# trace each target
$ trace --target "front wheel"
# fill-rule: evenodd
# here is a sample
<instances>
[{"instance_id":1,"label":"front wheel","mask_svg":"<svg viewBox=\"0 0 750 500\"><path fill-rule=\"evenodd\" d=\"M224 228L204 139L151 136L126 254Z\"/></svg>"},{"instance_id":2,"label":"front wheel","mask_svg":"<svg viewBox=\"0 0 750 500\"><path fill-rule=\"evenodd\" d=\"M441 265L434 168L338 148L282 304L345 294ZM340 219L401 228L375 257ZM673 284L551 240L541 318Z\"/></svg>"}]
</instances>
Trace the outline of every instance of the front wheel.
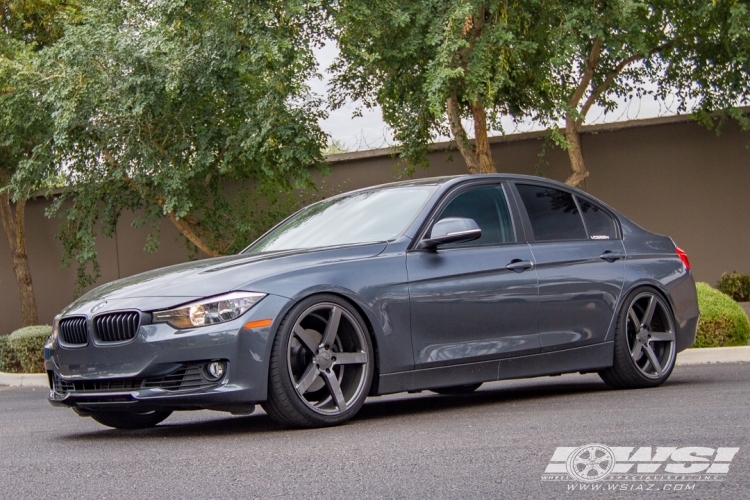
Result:
<instances>
[{"instance_id":1,"label":"front wheel","mask_svg":"<svg viewBox=\"0 0 750 500\"><path fill-rule=\"evenodd\" d=\"M145 412L98 412L91 415L94 420L103 425L119 429L142 429L154 427L171 415L172 411L166 410L154 410Z\"/></svg>"},{"instance_id":2,"label":"front wheel","mask_svg":"<svg viewBox=\"0 0 750 500\"><path fill-rule=\"evenodd\" d=\"M300 302L290 311L281 323L273 345L270 360L268 398L262 405L265 411L277 422L294 427L320 427L340 424L350 419L358 412L367 396L372 381L374 361L371 340L364 322L358 312L347 302L337 296L325 294L311 297Z\"/></svg>"},{"instance_id":3,"label":"front wheel","mask_svg":"<svg viewBox=\"0 0 750 500\"><path fill-rule=\"evenodd\" d=\"M641 287L630 293L624 302L618 317L614 342L614 365L598 373L607 385L615 389L655 387L665 382L672 372L676 358L675 323L671 309L665 299L654 290L648 287Z\"/></svg>"}]
</instances>

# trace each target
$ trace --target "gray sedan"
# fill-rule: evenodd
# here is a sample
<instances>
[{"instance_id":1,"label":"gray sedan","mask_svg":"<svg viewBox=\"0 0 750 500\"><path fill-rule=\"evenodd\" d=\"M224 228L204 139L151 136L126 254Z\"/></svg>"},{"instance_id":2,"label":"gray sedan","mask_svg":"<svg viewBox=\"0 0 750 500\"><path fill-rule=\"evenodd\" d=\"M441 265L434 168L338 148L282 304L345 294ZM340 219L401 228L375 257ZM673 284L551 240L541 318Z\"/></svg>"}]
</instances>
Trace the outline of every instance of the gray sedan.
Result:
<instances>
[{"instance_id":1,"label":"gray sedan","mask_svg":"<svg viewBox=\"0 0 750 500\"><path fill-rule=\"evenodd\" d=\"M52 336L45 349L50 384L49 401L117 429L155 426L176 410L212 409L247 415L259 402L271 417L291 427L311 427L341 424L354 416L368 396L427 389L442 394L468 393L487 381L578 372L597 372L611 388L644 388L662 385L674 367L676 353L693 345L698 321L697 295L687 256L670 238L648 232L588 194L553 181L527 176L483 175L407 181L350 192L315 203L290 216L237 255L197 261L148 272L99 286L70 305L55 319Z\"/></svg>"}]
</instances>

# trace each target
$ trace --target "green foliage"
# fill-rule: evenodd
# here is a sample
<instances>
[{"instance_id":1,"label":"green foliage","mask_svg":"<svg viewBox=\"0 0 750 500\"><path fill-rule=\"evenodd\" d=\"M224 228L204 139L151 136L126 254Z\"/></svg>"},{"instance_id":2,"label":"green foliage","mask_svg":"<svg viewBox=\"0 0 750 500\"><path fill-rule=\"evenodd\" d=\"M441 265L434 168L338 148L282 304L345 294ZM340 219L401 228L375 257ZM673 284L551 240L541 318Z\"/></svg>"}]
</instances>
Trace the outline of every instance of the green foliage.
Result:
<instances>
[{"instance_id":1,"label":"green foliage","mask_svg":"<svg viewBox=\"0 0 750 500\"><path fill-rule=\"evenodd\" d=\"M14 373L22 371L22 368L9 342L9 335L0 335L0 372L10 373Z\"/></svg>"},{"instance_id":2,"label":"green foliage","mask_svg":"<svg viewBox=\"0 0 750 500\"><path fill-rule=\"evenodd\" d=\"M744 310L728 296L710 286L706 283L697 283L698 300L701 317L699 321L697 337L694 347L710 347L739 346L746 345L750 336L750 322Z\"/></svg>"},{"instance_id":3,"label":"green foliage","mask_svg":"<svg viewBox=\"0 0 750 500\"><path fill-rule=\"evenodd\" d=\"M455 94L463 119L472 116L470 105L479 102L486 108L489 126L501 130L500 117L518 113L523 109L543 106L537 91L540 63L546 57L545 30L539 29L547 20L547 1L541 0L520 2L455 0L449 1L425 0L414 2L351 0L339 3L334 12L340 56L331 68L335 75L332 81L333 107L341 106L347 98L360 100L369 107L379 104L385 121L393 128L396 138L401 144L401 156L414 165L426 166L427 145L438 136L450 134L446 116L446 100Z\"/></svg>"},{"instance_id":4,"label":"green foliage","mask_svg":"<svg viewBox=\"0 0 750 500\"><path fill-rule=\"evenodd\" d=\"M720 110L750 129L750 121L736 106L747 104L750 67L750 14L747 1L725 0L616 0L604 2L582 2L578 0L527 0L510 2L495 0L422 0L414 2L347 0L338 3L333 12L341 54L333 67L333 106L341 106L346 99L361 99L365 106L381 105L384 117L401 143L401 155L414 164L425 165L427 146L438 134L447 135L446 100L453 92L459 100L462 119L471 118L470 107L480 101L487 109L487 126L502 131L501 118L533 119L555 130L569 120L571 133L576 133L594 104L611 112L621 101L650 95L675 101L677 111L686 112L697 106L703 123L714 125L708 114ZM559 147L570 149L570 138L557 134L550 136Z\"/></svg>"},{"instance_id":5,"label":"green foliage","mask_svg":"<svg viewBox=\"0 0 750 500\"><path fill-rule=\"evenodd\" d=\"M50 336L52 329L50 325L40 325L21 328L10 335L0 336L0 372L13 373L39 373L44 372L44 346Z\"/></svg>"},{"instance_id":6,"label":"green foliage","mask_svg":"<svg viewBox=\"0 0 750 500\"><path fill-rule=\"evenodd\" d=\"M745 302L750 301L750 275L738 273L736 270L731 273L723 273L716 287L718 290L731 297L738 302Z\"/></svg>"},{"instance_id":7,"label":"green foliage","mask_svg":"<svg viewBox=\"0 0 750 500\"><path fill-rule=\"evenodd\" d=\"M61 179L68 189L54 201L49 214L62 213L61 239L66 260L79 264L78 285L90 285L99 274L95 244L97 237L111 235L122 211L135 211L144 214L135 224L153 228L145 249L154 251L158 243L158 220L164 217L172 221L192 248L196 247L211 256L232 253L244 247L267 224L245 219L262 206L277 203L272 199L257 200L259 194L283 197L295 187L311 187L310 166L325 169L322 152L327 141L317 122L324 114L318 98L312 94L305 82L315 75L316 63L311 49L325 37L324 11L318 3L299 0L273 0L258 2L214 0L175 0L151 2L132 0L85 1L78 24L67 26L64 37L43 51L34 71L45 75L47 85L42 102L51 109L54 137L44 148L36 148L34 161L26 162L14 181L18 186Z\"/></svg>"},{"instance_id":8,"label":"green foliage","mask_svg":"<svg viewBox=\"0 0 750 500\"><path fill-rule=\"evenodd\" d=\"M48 325L38 325L22 328L15 331L8 337L8 343L13 351L21 366L22 372L27 373L40 373L44 372L44 346L50 336L52 331L52 327Z\"/></svg>"}]
</instances>

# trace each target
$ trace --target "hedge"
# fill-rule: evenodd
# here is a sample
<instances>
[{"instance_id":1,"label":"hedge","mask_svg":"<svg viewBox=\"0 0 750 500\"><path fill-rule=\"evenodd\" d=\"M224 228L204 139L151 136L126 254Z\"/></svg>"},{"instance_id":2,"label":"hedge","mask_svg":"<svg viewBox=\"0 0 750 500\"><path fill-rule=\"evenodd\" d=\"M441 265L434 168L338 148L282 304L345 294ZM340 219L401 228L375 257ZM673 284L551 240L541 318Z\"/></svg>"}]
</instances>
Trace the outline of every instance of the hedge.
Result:
<instances>
[{"instance_id":1,"label":"hedge","mask_svg":"<svg viewBox=\"0 0 750 500\"><path fill-rule=\"evenodd\" d=\"M0 372L13 373L22 371L21 366L14 352L9 343L9 335L2 335L0 338Z\"/></svg>"},{"instance_id":2,"label":"hedge","mask_svg":"<svg viewBox=\"0 0 750 500\"><path fill-rule=\"evenodd\" d=\"M713 288L708 283L697 283L698 300L701 317L699 322L696 340L694 347L714 347L747 345L750 334L750 322L744 310L729 296Z\"/></svg>"},{"instance_id":3,"label":"hedge","mask_svg":"<svg viewBox=\"0 0 750 500\"><path fill-rule=\"evenodd\" d=\"M41 325L22 328L5 337L0 340L0 361L1 371L9 372L40 373L44 372L44 346L52 332L52 327L48 325Z\"/></svg>"},{"instance_id":4,"label":"hedge","mask_svg":"<svg viewBox=\"0 0 750 500\"><path fill-rule=\"evenodd\" d=\"M746 274L742 274L734 271L731 273L723 273L717 285L718 290L728 295L738 302L743 302L750 301L750 275Z\"/></svg>"}]
</instances>

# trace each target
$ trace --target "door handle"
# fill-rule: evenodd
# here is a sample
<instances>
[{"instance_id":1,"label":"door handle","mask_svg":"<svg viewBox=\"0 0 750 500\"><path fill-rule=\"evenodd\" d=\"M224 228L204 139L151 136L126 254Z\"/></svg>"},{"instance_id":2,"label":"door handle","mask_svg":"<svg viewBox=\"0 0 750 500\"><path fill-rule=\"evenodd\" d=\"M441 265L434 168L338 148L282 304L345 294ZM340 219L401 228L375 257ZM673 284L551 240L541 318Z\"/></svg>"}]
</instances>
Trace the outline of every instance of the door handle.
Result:
<instances>
[{"instance_id":1,"label":"door handle","mask_svg":"<svg viewBox=\"0 0 750 500\"><path fill-rule=\"evenodd\" d=\"M601 259L611 263L623 258L623 254L619 252L607 251L605 251L600 257Z\"/></svg>"},{"instance_id":2,"label":"door handle","mask_svg":"<svg viewBox=\"0 0 750 500\"><path fill-rule=\"evenodd\" d=\"M513 259L510 263L506 265L506 269L520 273L528 269L533 268L534 264L532 261L527 260Z\"/></svg>"}]
</instances>

